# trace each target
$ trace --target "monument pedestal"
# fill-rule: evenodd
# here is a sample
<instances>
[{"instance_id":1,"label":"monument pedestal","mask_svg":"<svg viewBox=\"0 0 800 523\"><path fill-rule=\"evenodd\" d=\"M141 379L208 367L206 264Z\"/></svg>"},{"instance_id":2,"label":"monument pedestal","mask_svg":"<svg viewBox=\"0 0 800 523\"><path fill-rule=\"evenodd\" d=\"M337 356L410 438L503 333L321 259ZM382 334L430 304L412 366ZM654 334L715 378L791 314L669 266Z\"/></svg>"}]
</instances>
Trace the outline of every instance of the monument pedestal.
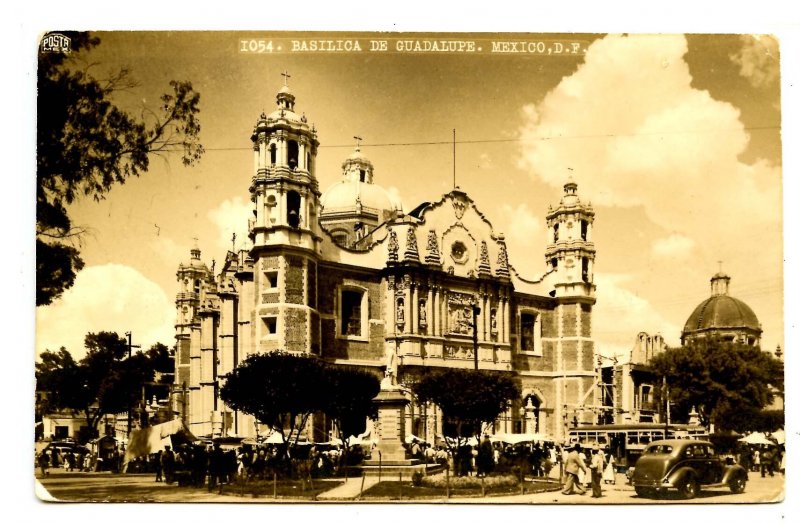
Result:
<instances>
[{"instance_id":1,"label":"monument pedestal","mask_svg":"<svg viewBox=\"0 0 800 523\"><path fill-rule=\"evenodd\" d=\"M375 449L373 449L371 459L364 461L363 468L364 473L368 475L377 474L377 468L382 468L385 475L393 471L405 473L419 467L425 468L418 459L407 459L405 449L403 445L405 441L405 429L404 412L409 400L402 388L394 384L388 379L383 380L379 394L372 400L377 405L378 415L378 442Z\"/></svg>"}]
</instances>

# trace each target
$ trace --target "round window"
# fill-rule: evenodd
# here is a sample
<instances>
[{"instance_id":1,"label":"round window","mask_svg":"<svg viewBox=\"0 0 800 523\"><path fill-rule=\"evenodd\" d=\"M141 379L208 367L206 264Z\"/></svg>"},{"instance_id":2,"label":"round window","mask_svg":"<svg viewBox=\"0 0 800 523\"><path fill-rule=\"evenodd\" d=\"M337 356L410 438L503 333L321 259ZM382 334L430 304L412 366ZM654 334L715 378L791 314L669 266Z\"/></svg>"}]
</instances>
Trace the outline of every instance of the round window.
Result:
<instances>
[{"instance_id":1,"label":"round window","mask_svg":"<svg viewBox=\"0 0 800 523\"><path fill-rule=\"evenodd\" d=\"M468 252L466 246L462 242L458 241L452 244L451 249L451 256L453 260L459 263L465 263L468 257Z\"/></svg>"}]
</instances>

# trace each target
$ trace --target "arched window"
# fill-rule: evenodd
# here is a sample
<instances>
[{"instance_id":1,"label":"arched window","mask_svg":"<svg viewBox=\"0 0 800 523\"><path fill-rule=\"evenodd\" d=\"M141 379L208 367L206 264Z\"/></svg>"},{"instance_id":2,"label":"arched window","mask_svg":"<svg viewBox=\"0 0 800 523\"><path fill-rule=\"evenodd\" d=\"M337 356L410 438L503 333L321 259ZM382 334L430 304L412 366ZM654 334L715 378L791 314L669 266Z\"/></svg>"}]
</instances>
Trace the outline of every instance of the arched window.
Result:
<instances>
[{"instance_id":1,"label":"arched window","mask_svg":"<svg viewBox=\"0 0 800 523\"><path fill-rule=\"evenodd\" d=\"M294 169L298 166L299 148L297 141L293 140L289 140L287 149L288 155L288 165L290 169Z\"/></svg>"},{"instance_id":2,"label":"arched window","mask_svg":"<svg viewBox=\"0 0 800 523\"><path fill-rule=\"evenodd\" d=\"M276 161L276 146L273 142L273 144L271 144L269 149L270 151L270 161L271 165L275 165Z\"/></svg>"},{"instance_id":3,"label":"arched window","mask_svg":"<svg viewBox=\"0 0 800 523\"><path fill-rule=\"evenodd\" d=\"M362 303L365 296L364 291L356 289L344 289L341 293L341 315L340 334L346 336L356 336L360 337L364 335L363 332Z\"/></svg>"},{"instance_id":4,"label":"arched window","mask_svg":"<svg viewBox=\"0 0 800 523\"><path fill-rule=\"evenodd\" d=\"M361 182L365 182L366 180L366 172L364 169L360 169L359 172L359 178Z\"/></svg>"},{"instance_id":5,"label":"arched window","mask_svg":"<svg viewBox=\"0 0 800 523\"><path fill-rule=\"evenodd\" d=\"M585 283L589 283L589 260L587 257L583 257L582 260L582 279Z\"/></svg>"},{"instance_id":6,"label":"arched window","mask_svg":"<svg viewBox=\"0 0 800 523\"><path fill-rule=\"evenodd\" d=\"M300 214L301 198L299 193L295 191L289 191L287 194L287 222L290 227L297 228L300 224Z\"/></svg>"},{"instance_id":7,"label":"arched window","mask_svg":"<svg viewBox=\"0 0 800 523\"><path fill-rule=\"evenodd\" d=\"M582 220L580 221L581 225L581 238L584 242L585 241L587 240L588 232L588 221L586 220Z\"/></svg>"},{"instance_id":8,"label":"arched window","mask_svg":"<svg viewBox=\"0 0 800 523\"><path fill-rule=\"evenodd\" d=\"M553 228L553 240L554 242L558 242L559 238L559 225L560 224L556 223Z\"/></svg>"}]
</instances>

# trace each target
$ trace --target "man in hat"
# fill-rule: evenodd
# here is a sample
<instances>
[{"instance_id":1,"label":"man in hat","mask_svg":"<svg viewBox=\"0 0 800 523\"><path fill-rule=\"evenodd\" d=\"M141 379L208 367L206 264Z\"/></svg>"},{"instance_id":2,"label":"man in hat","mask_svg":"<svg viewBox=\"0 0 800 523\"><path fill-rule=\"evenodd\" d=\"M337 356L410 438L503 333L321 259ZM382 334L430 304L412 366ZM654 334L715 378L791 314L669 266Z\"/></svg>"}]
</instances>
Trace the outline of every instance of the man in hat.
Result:
<instances>
[{"instance_id":1,"label":"man in hat","mask_svg":"<svg viewBox=\"0 0 800 523\"><path fill-rule=\"evenodd\" d=\"M561 494L572 495L576 489L581 496L587 492L580 486L578 479L578 473L581 469L586 473L586 467L579 455L581 448L580 444L576 443L572 447L565 460L564 470L566 477L566 482Z\"/></svg>"}]
</instances>

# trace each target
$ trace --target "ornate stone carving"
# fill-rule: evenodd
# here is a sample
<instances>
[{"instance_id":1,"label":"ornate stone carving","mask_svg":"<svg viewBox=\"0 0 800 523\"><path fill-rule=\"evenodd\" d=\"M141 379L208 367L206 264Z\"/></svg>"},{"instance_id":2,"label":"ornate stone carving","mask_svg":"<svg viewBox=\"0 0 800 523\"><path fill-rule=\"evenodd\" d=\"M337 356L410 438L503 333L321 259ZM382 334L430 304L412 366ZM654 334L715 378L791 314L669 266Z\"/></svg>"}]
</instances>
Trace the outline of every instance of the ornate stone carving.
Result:
<instances>
[{"instance_id":1,"label":"ornate stone carving","mask_svg":"<svg viewBox=\"0 0 800 523\"><path fill-rule=\"evenodd\" d=\"M508 258L506 246L504 242L501 242L499 251L497 264L498 266L496 273L498 277L509 277L510 275L509 271Z\"/></svg>"},{"instance_id":2,"label":"ornate stone carving","mask_svg":"<svg viewBox=\"0 0 800 523\"><path fill-rule=\"evenodd\" d=\"M453 293L448 296L448 325L450 333L468 335L472 335L472 296L461 293Z\"/></svg>"},{"instance_id":3,"label":"ornate stone carving","mask_svg":"<svg viewBox=\"0 0 800 523\"><path fill-rule=\"evenodd\" d=\"M388 249L388 260L394 262L398 261L398 255L399 245L396 233L394 229L391 229L389 234Z\"/></svg>"},{"instance_id":4,"label":"ornate stone carving","mask_svg":"<svg viewBox=\"0 0 800 523\"><path fill-rule=\"evenodd\" d=\"M468 202L465 197L460 194L455 194L452 201L456 217L459 221L462 219L466 210Z\"/></svg>"},{"instance_id":5,"label":"ornate stone carving","mask_svg":"<svg viewBox=\"0 0 800 523\"><path fill-rule=\"evenodd\" d=\"M481 244L479 264L478 269L478 274L486 276L491 276L491 268L489 258L488 247L486 241L482 241Z\"/></svg>"},{"instance_id":6,"label":"ornate stone carving","mask_svg":"<svg viewBox=\"0 0 800 523\"><path fill-rule=\"evenodd\" d=\"M415 261L419 262L419 256L415 231L414 227L409 227L407 231L406 246L404 256L404 261Z\"/></svg>"},{"instance_id":7,"label":"ornate stone carving","mask_svg":"<svg viewBox=\"0 0 800 523\"><path fill-rule=\"evenodd\" d=\"M431 230L428 232L427 245L427 253L425 257L425 263L432 264L441 265L441 259L438 246L438 241L435 230Z\"/></svg>"},{"instance_id":8,"label":"ornate stone carving","mask_svg":"<svg viewBox=\"0 0 800 523\"><path fill-rule=\"evenodd\" d=\"M404 317L404 309L405 301L402 297L397 299L396 304L396 322L398 326L402 328L405 322Z\"/></svg>"}]
</instances>

